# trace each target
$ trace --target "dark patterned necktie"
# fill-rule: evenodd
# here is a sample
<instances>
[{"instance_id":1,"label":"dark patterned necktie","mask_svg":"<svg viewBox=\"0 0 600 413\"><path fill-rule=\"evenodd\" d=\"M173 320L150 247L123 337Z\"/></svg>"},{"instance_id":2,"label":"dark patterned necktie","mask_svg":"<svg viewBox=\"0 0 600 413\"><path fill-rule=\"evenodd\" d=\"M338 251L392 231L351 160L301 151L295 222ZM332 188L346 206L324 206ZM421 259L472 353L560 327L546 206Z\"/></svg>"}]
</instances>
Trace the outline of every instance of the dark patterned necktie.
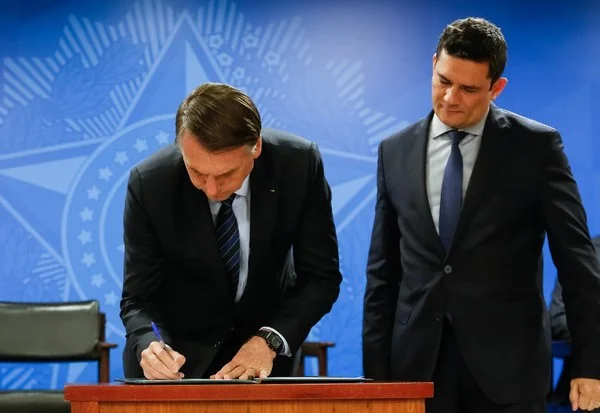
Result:
<instances>
[{"instance_id":1,"label":"dark patterned necktie","mask_svg":"<svg viewBox=\"0 0 600 413\"><path fill-rule=\"evenodd\" d=\"M222 202L217 216L216 225L216 231L217 243L227 272L231 279L232 288L235 296L237 289L239 279L240 259L240 248L238 224L235 216L232 207L236 194L234 193L227 199Z\"/></svg>"},{"instance_id":2,"label":"dark patterned necktie","mask_svg":"<svg viewBox=\"0 0 600 413\"><path fill-rule=\"evenodd\" d=\"M462 205L463 191L462 192L463 176L463 160L459 145L460 141L469 133L456 130L452 130L447 133L451 138L452 142L451 151L444 173L441 192L439 218L439 237L446 251L450 246L458 221Z\"/></svg>"}]
</instances>

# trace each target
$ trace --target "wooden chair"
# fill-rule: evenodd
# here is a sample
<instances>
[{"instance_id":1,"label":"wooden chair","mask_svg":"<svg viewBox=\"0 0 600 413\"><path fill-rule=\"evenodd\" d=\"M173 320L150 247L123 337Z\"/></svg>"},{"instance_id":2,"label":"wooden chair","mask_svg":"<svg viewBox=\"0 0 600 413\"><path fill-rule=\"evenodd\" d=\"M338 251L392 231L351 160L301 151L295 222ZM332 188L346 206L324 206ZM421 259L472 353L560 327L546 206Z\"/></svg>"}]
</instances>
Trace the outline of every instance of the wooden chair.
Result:
<instances>
[{"instance_id":1,"label":"wooden chair","mask_svg":"<svg viewBox=\"0 0 600 413\"><path fill-rule=\"evenodd\" d=\"M318 360L318 376L328 376L328 348L335 346L335 344L331 342L313 342L307 341L302 344L300 354L300 361L296 376L305 376L305 365L306 357L316 357Z\"/></svg>"},{"instance_id":2,"label":"wooden chair","mask_svg":"<svg viewBox=\"0 0 600 413\"><path fill-rule=\"evenodd\" d=\"M99 311L99 304L95 299L90 301L51 303L28 303L0 302L0 362L60 362L93 361L98 362L98 382L109 383L110 371L110 349L117 345L105 342L105 315ZM0 413L21 413L70 412L70 404L64 401L63 391L16 390L0 392Z\"/></svg>"}]
</instances>

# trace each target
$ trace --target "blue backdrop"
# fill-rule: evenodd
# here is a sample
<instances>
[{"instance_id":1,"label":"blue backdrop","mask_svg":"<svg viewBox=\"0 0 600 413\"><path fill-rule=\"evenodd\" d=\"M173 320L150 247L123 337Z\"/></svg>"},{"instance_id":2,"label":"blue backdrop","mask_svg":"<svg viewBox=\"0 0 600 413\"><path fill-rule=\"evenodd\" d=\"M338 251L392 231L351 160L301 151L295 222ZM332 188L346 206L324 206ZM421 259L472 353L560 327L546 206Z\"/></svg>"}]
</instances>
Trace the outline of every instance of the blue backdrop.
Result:
<instances>
[{"instance_id":1,"label":"blue backdrop","mask_svg":"<svg viewBox=\"0 0 600 413\"><path fill-rule=\"evenodd\" d=\"M25 1L0 7L0 301L61 301L97 298L108 317L108 340L119 344L111 362L112 378L122 376L121 352L124 332L118 314L122 264L121 216L127 174L131 167L173 139L174 111L189 91L204 81L228 82L246 90L259 105L265 126L282 128L318 142L324 157L326 173L333 188L333 206L340 243L341 267L344 278L340 297L332 312L314 328L309 339L337 342L330 354L330 374L361 375L360 336L365 263L373 216L375 189L376 147L382 138L427 114L430 109L431 60L439 33L450 20L471 15L487 17L502 27L509 44L508 87L496 103L560 129L588 212L591 233L600 233L599 210L600 141L593 133L594 116L598 117L600 6L583 2L472 2L421 1L407 2L385 1L156 1L120 2L112 0L98 4L76 1ZM95 366L82 363L52 365L0 364L0 388L60 388L66 382L94 382ZM546 250L545 293L548 298L556 274Z\"/></svg>"}]
</instances>

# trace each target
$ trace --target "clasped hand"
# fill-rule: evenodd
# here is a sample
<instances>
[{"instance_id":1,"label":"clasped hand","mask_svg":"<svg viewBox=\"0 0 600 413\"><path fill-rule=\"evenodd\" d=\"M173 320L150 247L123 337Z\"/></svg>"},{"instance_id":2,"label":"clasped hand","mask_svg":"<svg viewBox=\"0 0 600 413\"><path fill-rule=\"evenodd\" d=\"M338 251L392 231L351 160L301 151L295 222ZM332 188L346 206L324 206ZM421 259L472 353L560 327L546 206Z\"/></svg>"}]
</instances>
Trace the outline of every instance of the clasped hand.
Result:
<instances>
[{"instance_id":1,"label":"clasped hand","mask_svg":"<svg viewBox=\"0 0 600 413\"><path fill-rule=\"evenodd\" d=\"M571 389L569 397L570 399L573 411L578 409L585 410L594 410L600 408L600 380L583 378L576 378L571 381Z\"/></svg>"}]
</instances>

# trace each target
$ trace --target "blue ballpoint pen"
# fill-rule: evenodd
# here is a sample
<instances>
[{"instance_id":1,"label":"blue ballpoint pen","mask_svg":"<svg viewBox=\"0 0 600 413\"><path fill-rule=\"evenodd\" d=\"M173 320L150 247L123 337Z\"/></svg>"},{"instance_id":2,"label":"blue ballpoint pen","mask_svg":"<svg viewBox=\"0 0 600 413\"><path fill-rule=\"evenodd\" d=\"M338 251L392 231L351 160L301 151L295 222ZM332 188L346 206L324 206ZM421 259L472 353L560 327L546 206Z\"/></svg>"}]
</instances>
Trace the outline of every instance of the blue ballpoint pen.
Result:
<instances>
[{"instance_id":1,"label":"blue ballpoint pen","mask_svg":"<svg viewBox=\"0 0 600 413\"><path fill-rule=\"evenodd\" d=\"M154 332L163 348L167 349L166 348L166 345L163 339L157 326L154 322L151 322L151 325Z\"/></svg>"},{"instance_id":2,"label":"blue ballpoint pen","mask_svg":"<svg viewBox=\"0 0 600 413\"><path fill-rule=\"evenodd\" d=\"M162 347L166 350L167 346L164 341L157 326L154 322L151 322L151 326ZM181 380L181 376L180 375L179 380Z\"/></svg>"}]
</instances>

